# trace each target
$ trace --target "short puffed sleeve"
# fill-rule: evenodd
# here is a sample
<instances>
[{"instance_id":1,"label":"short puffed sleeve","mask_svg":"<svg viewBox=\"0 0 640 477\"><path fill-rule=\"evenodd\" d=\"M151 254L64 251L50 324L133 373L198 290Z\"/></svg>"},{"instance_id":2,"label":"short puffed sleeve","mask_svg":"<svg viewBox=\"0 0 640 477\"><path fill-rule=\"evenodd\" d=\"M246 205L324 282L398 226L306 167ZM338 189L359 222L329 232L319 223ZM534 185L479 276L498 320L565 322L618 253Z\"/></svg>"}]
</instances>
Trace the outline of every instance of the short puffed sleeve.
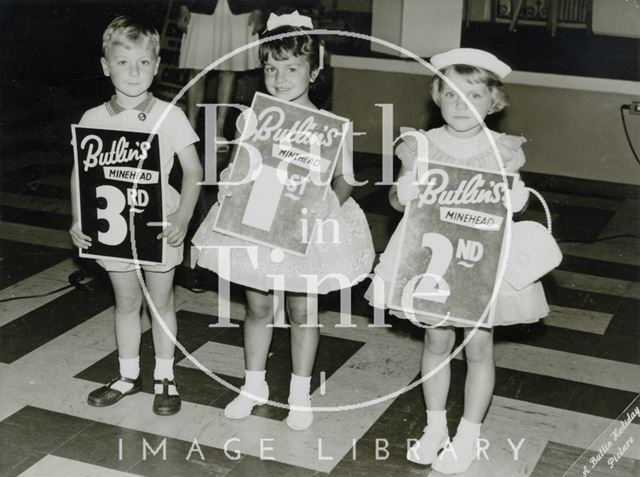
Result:
<instances>
[{"instance_id":1,"label":"short puffed sleeve","mask_svg":"<svg viewBox=\"0 0 640 477\"><path fill-rule=\"evenodd\" d=\"M421 129L417 130L409 127L401 127L400 131L402 139L395 150L396 156L400 159L405 170L412 170L420 150L428 152L428 133Z\"/></svg>"},{"instance_id":2,"label":"short puffed sleeve","mask_svg":"<svg viewBox=\"0 0 640 477\"><path fill-rule=\"evenodd\" d=\"M169 114L167 115L163 129L167 131L167 136L172 147L175 152L178 153L188 146L200 141L198 136L191 126L184 112L179 108L174 106L170 106Z\"/></svg>"},{"instance_id":3,"label":"short puffed sleeve","mask_svg":"<svg viewBox=\"0 0 640 477\"><path fill-rule=\"evenodd\" d=\"M522 146L527 141L525 137L503 134L496 137L496 143L504 164L504 166L507 172L518 172L520 168L524 165L526 161Z\"/></svg>"}]
</instances>

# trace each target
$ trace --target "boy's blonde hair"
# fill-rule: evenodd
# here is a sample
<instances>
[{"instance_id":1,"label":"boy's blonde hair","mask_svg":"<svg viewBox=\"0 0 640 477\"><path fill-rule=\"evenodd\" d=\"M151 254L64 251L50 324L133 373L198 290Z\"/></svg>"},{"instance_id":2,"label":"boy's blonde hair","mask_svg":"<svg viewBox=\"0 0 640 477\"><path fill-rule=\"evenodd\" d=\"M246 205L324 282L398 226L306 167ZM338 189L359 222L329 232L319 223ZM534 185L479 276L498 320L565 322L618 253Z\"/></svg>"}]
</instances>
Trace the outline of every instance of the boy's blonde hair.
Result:
<instances>
[{"instance_id":1,"label":"boy's blonde hair","mask_svg":"<svg viewBox=\"0 0 640 477\"><path fill-rule=\"evenodd\" d=\"M500 111L508 105L507 96L504 90L503 83L497 74L484 68L468 65L457 64L442 68L439 72L446 76L449 72L453 71L470 83L475 84L481 83L487 85L492 97L492 102L489 113L495 113ZM446 83L439 75L434 75L431 85L431 94L434 101L439 107L440 103L440 94Z\"/></svg>"},{"instance_id":2,"label":"boy's blonde hair","mask_svg":"<svg viewBox=\"0 0 640 477\"><path fill-rule=\"evenodd\" d=\"M111 47L120 42L120 38L124 37L131 42L136 43L144 41L148 41L155 56L158 57L160 50L160 41L158 31L149 23L134 18L129 16L118 16L108 25L103 34L102 43L102 54L105 58Z\"/></svg>"}]
</instances>

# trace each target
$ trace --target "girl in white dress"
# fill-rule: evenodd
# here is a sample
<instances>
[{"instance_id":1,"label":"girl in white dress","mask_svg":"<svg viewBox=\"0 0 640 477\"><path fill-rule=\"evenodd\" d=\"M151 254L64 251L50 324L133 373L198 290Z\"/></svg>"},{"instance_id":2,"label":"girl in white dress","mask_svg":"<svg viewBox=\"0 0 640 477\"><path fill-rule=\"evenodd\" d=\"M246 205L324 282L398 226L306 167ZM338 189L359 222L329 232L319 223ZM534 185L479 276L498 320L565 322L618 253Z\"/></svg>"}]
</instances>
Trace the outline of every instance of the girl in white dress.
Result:
<instances>
[{"instance_id":1,"label":"girl in white dress","mask_svg":"<svg viewBox=\"0 0 640 477\"><path fill-rule=\"evenodd\" d=\"M178 24L185 32L182 39L179 61L179 68L192 70L191 78L215 61L227 54L258 39L258 34L264 24L262 18L263 13L258 7L260 1L255 1L255 10L239 13L232 0L209 0L214 6L213 14L192 13L186 4L180 7ZM218 72L216 102L220 104L232 103L236 72L257 69L260 65L257 48L253 47L237 53L214 68ZM197 105L204 102L205 92L205 78L202 78L187 91L187 115L193 128L196 129L199 109ZM222 106L218 111L216 133L219 142L224 140L224 129L228 108ZM228 149L228 145L224 144L217 147L222 152Z\"/></svg>"},{"instance_id":2,"label":"girl in white dress","mask_svg":"<svg viewBox=\"0 0 640 477\"><path fill-rule=\"evenodd\" d=\"M451 474L465 471L476 457L476 449L481 423L489 406L494 387L493 333L491 328L475 328L450 320L431 319L423 314L410 317L426 324L422 360L422 375L427 375L449 358L455 339L455 327L464 327L465 338L472 335L464 348L468 368L465 387L464 413L450 446L438 453L449 441L446 414L446 404L450 383L450 365L446 365L422 384L427 412L427 425L421 438L408 451L407 458L414 462L431 466L442 473ZM485 131L465 102L449 84L436 74L430 90L434 101L440 108L445 125L422 133L428 141L429 160L496 171L500 168ZM512 70L504 63L488 52L474 49L456 49L433 57L430 62L463 93L483 120L487 115L501 110L507 105L501 79ZM542 286L538 281L518 291L502 280L495 305L493 326L535 322L548 314L549 310ZM415 137L410 137L398 146L396 153L403 160L397 183L390 189L390 203L401 212L406 204L418 196L418 188L412 175L417 154L418 143ZM400 224L393 235L375 270L376 277L365 295L373 306L386 308L384 290L389 288L395 258L400 251ZM489 131L498 146L506 172L517 172L526 162L521 146L525 139ZM516 213L526 205L528 194L521 181L517 181L511 194L512 210ZM404 318L410 318L400 311L390 310L391 314Z\"/></svg>"},{"instance_id":3,"label":"girl in white dress","mask_svg":"<svg viewBox=\"0 0 640 477\"><path fill-rule=\"evenodd\" d=\"M293 255L259 245L213 231L213 226L219 207L216 203L192 239L199 251L196 264L218 273L221 277L245 287L247 307L244 325L245 363L245 382L241 393L224 409L225 417L237 419L249 416L254 406L264 404L268 398L269 390L265 377L267 360L273 329L270 325L274 322L273 298L274 276L282 277L286 294L286 309L291 326L292 371L288 403L292 406L286 422L293 430L303 430L311 425L313 417L310 407L310 381L320 337L319 328L305 325L317 322L317 295L344 288L345 282L330 278L340 273L352 285L366 277L373 264L374 255L372 239L364 213L350 195L354 181L351 155L338 161L326 200L319 201L312 213L323 219L330 218L336 225L337 237L330 241L312 240L306 257ZM266 38L280 34L293 33L297 35L268 41L260 45L260 55L264 65L264 78L267 91L275 97L317 110L309 98L309 87L317 78L320 67L320 39L304 32L312 27L311 20L296 13L280 17L272 14L267 24ZM210 246L228 247L232 266L228 276L218 260L218 250ZM257 257L253 263L246 250L231 247L252 245L257 248ZM233 195L233 188L220 184L220 197ZM307 276L318 277L318 288L310 290ZM223 182L228 176L224 170L221 176ZM277 254L280 260L272 259Z\"/></svg>"}]
</instances>

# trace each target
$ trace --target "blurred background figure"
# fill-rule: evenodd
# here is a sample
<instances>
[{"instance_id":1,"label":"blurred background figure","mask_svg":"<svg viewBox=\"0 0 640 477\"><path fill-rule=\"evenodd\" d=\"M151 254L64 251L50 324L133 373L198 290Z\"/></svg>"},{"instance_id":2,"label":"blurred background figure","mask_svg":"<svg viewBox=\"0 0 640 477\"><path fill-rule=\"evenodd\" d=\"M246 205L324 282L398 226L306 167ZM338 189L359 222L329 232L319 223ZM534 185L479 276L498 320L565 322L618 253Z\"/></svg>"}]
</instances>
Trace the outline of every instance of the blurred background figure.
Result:
<instances>
[{"instance_id":1,"label":"blurred background figure","mask_svg":"<svg viewBox=\"0 0 640 477\"><path fill-rule=\"evenodd\" d=\"M192 70L190 80L201 70L231 51L258 39L258 34L263 28L266 11L262 9L267 3L256 0L191 0L183 3L180 8L178 25L184 33L180 50L179 67ZM254 69L260 65L256 48L250 48L236 54L214 68L217 72L217 89L216 102L220 104L232 103L236 72ZM187 94L187 115L192 127L196 128L198 123L198 104L204 102L206 80L203 78L190 88ZM224 129L228 108L218 108L216 134L220 140L225 140Z\"/></svg>"}]
</instances>

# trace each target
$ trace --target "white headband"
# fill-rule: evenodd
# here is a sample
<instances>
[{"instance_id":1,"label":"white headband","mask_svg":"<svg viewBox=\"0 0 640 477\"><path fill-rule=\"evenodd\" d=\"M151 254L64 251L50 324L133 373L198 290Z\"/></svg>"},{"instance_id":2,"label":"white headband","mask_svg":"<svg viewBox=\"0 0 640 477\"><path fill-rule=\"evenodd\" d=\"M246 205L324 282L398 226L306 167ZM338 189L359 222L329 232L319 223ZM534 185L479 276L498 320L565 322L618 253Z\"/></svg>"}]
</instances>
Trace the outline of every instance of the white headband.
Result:
<instances>
[{"instance_id":1,"label":"white headband","mask_svg":"<svg viewBox=\"0 0 640 477\"><path fill-rule=\"evenodd\" d=\"M483 50L468 48L459 48L435 55L431 58L430 62L436 69L440 70L449 66L459 64L474 66L483 68L496 74L502 79L512 71L508 65L500 60L494 55Z\"/></svg>"},{"instance_id":2,"label":"white headband","mask_svg":"<svg viewBox=\"0 0 640 477\"><path fill-rule=\"evenodd\" d=\"M266 31L270 31L283 26L303 27L313 29L313 24L310 17L302 15L301 16L297 10L289 14L278 15L271 13L267 21ZM322 42L320 42L319 49L319 70L323 69L324 65L324 46Z\"/></svg>"},{"instance_id":3,"label":"white headband","mask_svg":"<svg viewBox=\"0 0 640 477\"><path fill-rule=\"evenodd\" d=\"M271 13L267 21L267 25L266 28L268 32L282 26L305 27L311 29L313 29L312 21L310 17L302 15L301 16L297 10L289 14L278 15Z\"/></svg>"}]
</instances>

